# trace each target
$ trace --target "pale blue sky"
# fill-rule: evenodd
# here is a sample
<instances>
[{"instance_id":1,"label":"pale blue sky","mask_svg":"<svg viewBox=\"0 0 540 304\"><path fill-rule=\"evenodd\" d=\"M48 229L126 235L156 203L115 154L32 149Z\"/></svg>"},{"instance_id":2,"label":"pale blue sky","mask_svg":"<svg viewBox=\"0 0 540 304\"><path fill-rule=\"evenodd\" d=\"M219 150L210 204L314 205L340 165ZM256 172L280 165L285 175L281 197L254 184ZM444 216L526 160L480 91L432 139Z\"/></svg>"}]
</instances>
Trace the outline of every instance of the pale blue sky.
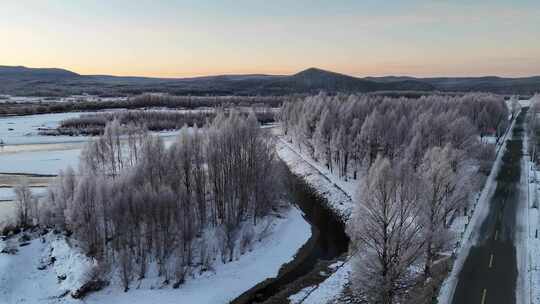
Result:
<instances>
[{"instance_id":1,"label":"pale blue sky","mask_svg":"<svg viewBox=\"0 0 540 304\"><path fill-rule=\"evenodd\" d=\"M319 0L271 1L244 0L228 1L120 1L21 0L3 2L0 6L0 36L5 46L0 47L0 64L66 68L85 74L139 75L168 77L234 73L271 73L286 74L314 66L359 76L376 75L414 75L418 76L451 75L459 76L492 75L516 76L540 74L540 1L460 0L374 1L370 0L342 1Z\"/></svg>"}]
</instances>

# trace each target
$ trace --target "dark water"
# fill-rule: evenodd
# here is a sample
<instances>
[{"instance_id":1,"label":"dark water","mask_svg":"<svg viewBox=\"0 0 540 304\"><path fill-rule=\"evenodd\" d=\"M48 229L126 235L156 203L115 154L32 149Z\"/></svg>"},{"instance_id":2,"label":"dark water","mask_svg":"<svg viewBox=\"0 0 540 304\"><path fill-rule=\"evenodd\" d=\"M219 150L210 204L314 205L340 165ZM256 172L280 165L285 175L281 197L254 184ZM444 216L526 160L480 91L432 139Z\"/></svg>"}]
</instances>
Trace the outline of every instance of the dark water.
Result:
<instances>
[{"instance_id":1,"label":"dark water","mask_svg":"<svg viewBox=\"0 0 540 304\"><path fill-rule=\"evenodd\" d=\"M267 279L246 292L231 303L261 303L285 289L297 280L309 274L315 267L319 261L327 261L336 259L348 251L349 239L345 232L345 226L334 212L326 207L326 202L321 198L300 178L295 176L287 170L287 186L291 201L293 202L304 212L306 220L311 224L312 230L312 237L297 253L294 260L282 267L277 278L273 279Z\"/></svg>"}]
</instances>

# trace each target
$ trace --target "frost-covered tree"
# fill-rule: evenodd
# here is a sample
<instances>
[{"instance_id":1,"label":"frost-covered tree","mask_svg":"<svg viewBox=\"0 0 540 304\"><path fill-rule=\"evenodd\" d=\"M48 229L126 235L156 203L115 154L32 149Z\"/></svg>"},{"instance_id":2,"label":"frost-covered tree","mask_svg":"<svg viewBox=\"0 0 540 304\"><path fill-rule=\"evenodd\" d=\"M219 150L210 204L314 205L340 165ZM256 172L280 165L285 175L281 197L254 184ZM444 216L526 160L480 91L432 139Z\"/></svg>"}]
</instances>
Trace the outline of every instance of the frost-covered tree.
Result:
<instances>
[{"instance_id":1,"label":"frost-covered tree","mask_svg":"<svg viewBox=\"0 0 540 304\"><path fill-rule=\"evenodd\" d=\"M29 184L28 179L23 179L14 187L14 191L16 196L15 198L17 218L18 223L21 227L25 227L33 224L33 220L36 215L37 203L33 197Z\"/></svg>"},{"instance_id":2,"label":"frost-covered tree","mask_svg":"<svg viewBox=\"0 0 540 304\"><path fill-rule=\"evenodd\" d=\"M132 166L136 163L139 156L141 147L147 134L146 129L133 125L122 127L118 120L114 120L105 127L104 134L96 139L89 142L82 151L81 156L81 166L85 166L84 170L90 171L96 173L108 175L115 178L125 167ZM124 148L123 137L126 138L129 148L127 152Z\"/></svg>"},{"instance_id":3,"label":"frost-covered tree","mask_svg":"<svg viewBox=\"0 0 540 304\"><path fill-rule=\"evenodd\" d=\"M440 147L434 147L426 152L419 170L423 182L424 198L423 208L426 221L424 232L424 236L426 239L426 251L424 272L427 277L431 276L431 269L435 258L435 254L443 249L448 243L448 230L456 212L465 206L470 193L470 173L464 165L459 159L459 153L448 145L442 148Z\"/></svg>"},{"instance_id":4,"label":"frost-covered tree","mask_svg":"<svg viewBox=\"0 0 540 304\"><path fill-rule=\"evenodd\" d=\"M345 180L358 178L361 184L356 211L351 223L350 234L357 252L354 279L355 287L373 303L388 303L399 300L413 283L430 278L435 255L449 248L451 237L449 228L458 213L469 202L469 194L475 190L482 175L487 175L494 159L496 145L480 141L483 135L490 133L499 138L509 125L509 109L502 96L487 94L471 93L451 95L431 95L418 98L396 98L379 95L338 95L334 96L318 95L286 103L279 118L286 129L285 138L299 147L299 152L327 167L336 176ZM419 269L423 267L425 276L415 276L412 269ZM393 248L400 248L400 255L392 255ZM401 218L394 216L402 212L408 215ZM315 154L310 156L309 147L313 147ZM403 232L397 227L409 227ZM295 133L290 130L309 130ZM311 132L310 126L315 126L315 131ZM400 238L394 238L394 233L399 234Z\"/></svg>"},{"instance_id":5,"label":"frost-covered tree","mask_svg":"<svg viewBox=\"0 0 540 304\"><path fill-rule=\"evenodd\" d=\"M380 152L387 158L401 158L405 155L418 167L425 152L430 148L436 146L441 147L449 143L455 148L467 152L467 158L475 159L481 143L480 138L486 133L494 134L498 139L504 132L508 124L509 111L503 97L490 94L471 93L463 95L431 95L418 98L392 98L376 95L343 95L329 96L322 94L307 97L302 100L295 100L285 103L279 116L287 140L295 144L300 151L326 167L343 179L356 178L358 172L367 170Z\"/></svg>"},{"instance_id":6,"label":"frost-covered tree","mask_svg":"<svg viewBox=\"0 0 540 304\"><path fill-rule=\"evenodd\" d=\"M398 303L400 297L406 294L417 280L410 270L410 266L419 260L423 253L424 239L421 234L424 221L419 197L421 185L420 180L412 169L406 164L392 166L388 159L377 157L360 186L354 214L349 225L349 234L351 235L354 247L357 251L354 261L354 268L353 279L354 289L371 303Z\"/></svg>"},{"instance_id":7,"label":"frost-covered tree","mask_svg":"<svg viewBox=\"0 0 540 304\"><path fill-rule=\"evenodd\" d=\"M83 152L82 163L78 172L68 169L60 175L50 187L41 211L46 223L71 231L86 253L114 269L126 291L134 278L143 279L153 262L164 282L178 287L192 271L201 265L207 267L220 253L226 263L236 256L236 248L245 248L253 237L246 237L260 218L267 216L273 208L281 195L280 178L272 139L261 127L254 112L246 115L233 111L227 113L222 110L211 124L204 127L182 128L176 140L168 149L160 137L147 134L145 127L123 126L116 121L107 126L104 134L87 145Z\"/></svg>"}]
</instances>

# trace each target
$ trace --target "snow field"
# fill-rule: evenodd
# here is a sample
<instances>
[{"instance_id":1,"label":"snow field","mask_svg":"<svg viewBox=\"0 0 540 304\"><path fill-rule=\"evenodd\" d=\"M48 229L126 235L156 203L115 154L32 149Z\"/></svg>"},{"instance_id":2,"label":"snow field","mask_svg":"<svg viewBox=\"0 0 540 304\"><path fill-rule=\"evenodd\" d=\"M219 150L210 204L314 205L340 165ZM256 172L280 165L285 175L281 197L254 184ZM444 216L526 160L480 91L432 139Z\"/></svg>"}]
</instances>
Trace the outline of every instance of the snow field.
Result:
<instances>
[{"instance_id":1,"label":"snow field","mask_svg":"<svg viewBox=\"0 0 540 304\"><path fill-rule=\"evenodd\" d=\"M212 270L190 278L178 289L162 285L162 278L149 274L145 279L134 283L128 292L124 293L118 281L113 277L110 286L85 298L84 303L92 304L115 303L143 304L152 303L193 303L202 304L227 303L258 283L268 278L277 276L281 266L293 259L298 250L311 236L311 226L305 220L301 211L295 208L290 208L280 217L274 219L269 232L260 242L255 242L251 251L245 253L232 262L223 264L217 258ZM43 243L40 239L34 239L28 246L18 247L19 251L16 255L0 254L0 304L25 303L81 303L68 295L60 297L77 289L87 280L87 272L97 264L87 257L77 248L69 244L64 237L48 233ZM7 245L7 241L0 241L0 250ZM38 270L38 266L48 265L42 270ZM52 257L56 258L54 263L50 263ZM66 277L61 281L59 277Z\"/></svg>"},{"instance_id":2,"label":"snow field","mask_svg":"<svg viewBox=\"0 0 540 304\"><path fill-rule=\"evenodd\" d=\"M82 137L60 136L42 136L38 134L40 128L56 128L62 120L78 117L82 114L87 114L89 113L75 112L69 113L41 114L23 116L14 116L0 117L0 140L3 140L5 145L38 144L65 142L75 142L86 141L86 139Z\"/></svg>"}]
</instances>

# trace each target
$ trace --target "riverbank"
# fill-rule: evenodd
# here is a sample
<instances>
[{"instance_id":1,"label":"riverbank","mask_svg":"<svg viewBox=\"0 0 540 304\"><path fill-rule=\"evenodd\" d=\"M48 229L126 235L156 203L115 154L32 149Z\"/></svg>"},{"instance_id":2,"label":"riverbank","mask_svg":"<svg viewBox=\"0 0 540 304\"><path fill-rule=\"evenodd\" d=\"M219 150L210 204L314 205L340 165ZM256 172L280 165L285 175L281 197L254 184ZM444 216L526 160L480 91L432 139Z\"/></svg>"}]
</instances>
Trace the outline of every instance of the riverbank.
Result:
<instances>
[{"instance_id":1,"label":"riverbank","mask_svg":"<svg viewBox=\"0 0 540 304\"><path fill-rule=\"evenodd\" d=\"M284 139L278 135L278 139L276 145L276 149L279 156L287 165L291 172L306 183L333 213L340 219L343 230L353 210L354 206L353 200L355 186L359 181L350 181L346 182L335 177L323 167L304 156L289 143ZM319 280L314 280L309 284L297 284L294 294L289 292L288 299L291 303L300 303L325 304L337 300L345 290L349 281L349 277L351 270L351 264L348 262L347 247L343 253L331 263L325 265L326 267L318 269L319 273L324 273L324 277ZM299 285L303 288L298 289Z\"/></svg>"},{"instance_id":2,"label":"riverbank","mask_svg":"<svg viewBox=\"0 0 540 304\"><path fill-rule=\"evenodd\" d=\"M213 270L199 274L194 274L178 289L162 285L160 277L150 275L137 283L125 294L116 280L112 280L110 286L85 298L85 303L127 303L131 304L146 303L198 303L202 304L227 303L258 282L277 275L281 266L294 259L298 249L311 237L311 229L300 210L293 206L273 216L271 225L260 242L255 242L252 250L245 253L232 262L223 264L217 260L213 266ZM56 260L50 267L42 270L36 269L50 250L50 240L42 241L35 239L25 246L18 246L19 252L14 255L0 254L0 295L10 303L18 303L22 300L33 304L47 298L59 303L78 303L69 296L60 297L66 293L65 285L56 278L60 271L68 271L66 280L80 276L85 270L76 260L70 259L77 257L77 249L68 247L64 258ZM10 270L23 259L28 266L15 273ZM5 246L5 242L0 240L0 247ZM6 286L1 282L10 282ZM8 286L18 286L13 288Z\"/></svg>"},{"instance_id":3,"label":"riverbank","mask_svg":"<svg viewBox=\"0 0 540 304\"><path fill-rule=\"evenodd\" d=\"M328 207L339 216L342 222L346 223L351 215L354 207L353 200L355 187L358 183L358 180L344 181L336 177L325 168L319 164L305 156L282 137L278 135L278 140L276 144L276 150L279 156L287 165L292 173L304 179L321 197L325 199Z\"/></svg>"},{"instance_id":4,"label":"riverbank","mask_svg":"<svg viewBox=\"0 0 540 304\"><path fill-rule=\"evenodd\" d=\"M286 181L291 200L303 211L307 220L311 224L312 232L312 237L297 253L294 260L282 267L277 278L263 281L244 293L231 303L237 304L258 303L283 303L288 302L290 297L310 286L318 286L334 273L335 269L334 265L346 259L346 254L348 249L349 239L345 232L344 224L335 213L327 205L327 201L301 177L286 169L287 173Z\"/></svg>"}]
</instances>

